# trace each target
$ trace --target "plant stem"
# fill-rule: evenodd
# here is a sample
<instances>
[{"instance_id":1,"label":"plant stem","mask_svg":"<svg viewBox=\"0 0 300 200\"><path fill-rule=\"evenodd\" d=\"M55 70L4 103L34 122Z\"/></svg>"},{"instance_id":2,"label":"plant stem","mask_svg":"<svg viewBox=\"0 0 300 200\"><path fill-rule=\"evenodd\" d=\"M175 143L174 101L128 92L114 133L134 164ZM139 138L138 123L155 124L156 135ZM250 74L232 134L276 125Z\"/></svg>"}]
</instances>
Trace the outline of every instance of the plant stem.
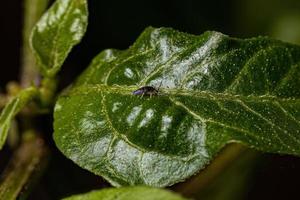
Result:
<instances>
[{"instance_id":1,"label":"plant stem","mask_svg":"<svg viewBox=\"0 0 300 200\"><path fill-rule=\"evenodd\" d=\"M33 81L34 81L38 80L39 76L38 69L35 62L35 59L31 51L29 43L29 38L33 27L45 10L49 2L49 0L25 0L24 3L24 18L23 37L23 41L22 58L21 83L22 87L27 87L31 85Z\"/></svg>"},{"instance_id":2,"label":"plant stem","mask_svg":"<svg viewBox=\"0 0 300 200\"><path fill-rule=\"evenodd\" d=\"M5 106L8 100L7 96L6 96L2 94L0 94L0 110Z\"/></svg>"},{"instance_id":3,"label":"plant stem","mask_svg":"<svg viewBox=\"0 0 300 200\"><path fill-rule=\"evenodd\" d=\"M20 136L18 128L18 124L16 120L17 119L13 119L11 122L11 126L8 133L7 140L7 144L8 144L10 148L15 150L16 149L18 145L20 140Z\"/></svg>"},{"instance_id":4,"label":"plant stem","mask_svg":"<svg viewBox=\"0 0 300 200\"><path fill-rule=\"evenodd\" d=\"M46 8L50 0L25 0L24 7L24 16L23 39L23 50L22 55L23 61L21 79L21 85L23 88L28 87L33 83L35 83L41 86L40 93L41 91L41 100L44 105L47 106L51 104L53 99L56 88L56 78L46 78L42 80L39 76L38 66L36 65L35 58L30 48L29 41L31 31L33 27L41 16Z\"/></svg>"},{"instance_id":5,"label":"plant stem","mask_svg":"<svg viewBox=\"0 0 300 200\"><path fill-rule=\"evenodd\" d=\"M15 152L12 157L8 165L4 171L0 183L0 195L1 199L10 200L16 199L18 197L24 199L28 195L30 190L39 177L46 166L49 152L42 139L35 134L37 133L27 132L20 146Z\"/></svg>"},{"instance_id":6,"label":"plant stem","mask_svg":"<svg viewBox=\"0 0 300 200\"><path fill-rule=\"evenodd\" d=\"M17 199L25 199L28 195L31 189L38 180L47 165L49 151L42 138L35 132L31 130L33 127L34 119L30 117L23 117L22 120L24 126L22 130L28 130L22 135L23 139L21 144L15 151L7 167L2 174L2 177L0 183L0 195L1 199L10 200ZM34 56L31 51L29 43L30 34L33 27L45 10L50 0L24 0L24 15L23 38L22 59L21 80L21 86L24 88L30 87L32 84L40 79Z\"/></svg>"}]
</instances>

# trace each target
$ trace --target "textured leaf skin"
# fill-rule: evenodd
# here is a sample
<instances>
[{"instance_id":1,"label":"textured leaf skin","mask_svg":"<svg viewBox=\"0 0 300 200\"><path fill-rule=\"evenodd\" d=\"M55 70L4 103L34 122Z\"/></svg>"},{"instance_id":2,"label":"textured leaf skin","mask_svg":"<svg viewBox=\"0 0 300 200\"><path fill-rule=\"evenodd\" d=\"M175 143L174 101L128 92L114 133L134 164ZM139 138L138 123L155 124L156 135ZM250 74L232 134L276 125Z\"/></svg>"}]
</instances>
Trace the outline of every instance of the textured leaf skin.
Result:
<instances>
[{"instance_id":1,"label":"textured leaf skin","mask_svg":"<svg viewBox=\"0 0 300 200\"><path fill-rule=\"evenodd\" d=\"M0 116L0 149L2 148L6 140L7 136L10 126L12 120L18 112L20 112L22 108L28 104L37 94L38 96L38 91L35 87L30 87L20 92L16 97L12 98L4 108Z\"/></svg>"},{"instance_id":2,"label":"textured leaf skin","mask_svg":"<svg viewBox=\"0 0 300 200\"><path fill-rule=\"evenodd\" d=\"M72 87L61 95L55 107L54 138L59 149L69 158L82 167L102 176L115 186L142 184L161 187L174 184L187 178L205 167L227 143L238 142L265 152L300 155L300 86L300 47L262 37L243 40L232 38L217 32L207 32L199 36L191 35L164 28L158 29L148 28L127 51L106 50L100 53ZM148 85L158 87L161 82L160 95L151 98L135 96L131 93L141 86Z\"/></svg>"},{"instance_id":3,"label":"textured leaf skin","mask_svg":"<svg viewBox=\"0 0 300 200\"><path fill-rule=\"evenodd\" d=\"M83 36L86 30L88 17L87 2L86 0L57 0L51 7L42 17L34 27L31 35L31 39L30 43L38 64L44 76L53 76L60 70L61 66L74 45L78 44Z\"/></svg>"},{"instance_id":4,"label":"textured leaf skin","mask_svg":"<svg viewBox=\"0 0 300 200\"><path fill-rule=\"evenodd\" d=\"M140 186L136 187L131 187L115 188L105 189L97 191L93 191L86 194L77 195L62 199L65 200L116 200L114 199L123 200L186 200L186 199L179 196L166 190L159 189L155 188L143 187Z\"/></svg>"}]
</instances>

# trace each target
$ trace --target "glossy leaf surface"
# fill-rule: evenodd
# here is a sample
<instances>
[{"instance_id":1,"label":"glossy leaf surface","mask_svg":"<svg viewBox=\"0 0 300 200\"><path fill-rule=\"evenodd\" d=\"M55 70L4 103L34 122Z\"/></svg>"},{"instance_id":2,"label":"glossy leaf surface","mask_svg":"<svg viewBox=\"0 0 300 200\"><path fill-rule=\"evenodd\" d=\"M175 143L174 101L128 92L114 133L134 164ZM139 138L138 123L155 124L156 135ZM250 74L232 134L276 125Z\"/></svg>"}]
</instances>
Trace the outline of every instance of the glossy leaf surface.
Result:
<instances>
[{"instance_id":1,"label":"glossy leaf surface","mask_svg":"<svg viewBox=\"0 0 300 200\"><path fill-rule=\"evenodd\" d=\"M87 0L57 0L51 7L42 17L35 26L32 31L30 44L35 55L38 64L41 69L41 72L46 76L53 76L60 70L61 66L74 45L78 44L83 36L86 30L88 17L87 4Z\"/></svg>"},{"instance_id":2,"label":"glossy leaf surface","mask_svg":"<svg viewBox=\"0 0 300 200\"><path fill-rule=\"evenodd\" d=\"M0 149L2 148L6 140L7 136L10 126L11 122L15 116L19 112L23 109L23 107L27 105L38 93L37 89L32 87L31 87L22 91L15 97L10 100L4 108L1 113L0 118Z\"/></svg>"},{"instance_id":3,"label":"glossy leaf surface","mask_svg":"<svg viewBox=\"0 0 300 200\"><path fill-rule=\"evenodd\" d=\"M236 142L267 152L300 155L300 86L300 47L263 37L243 40L232 38L217 32L207 32L199 36L191 35L164 28L158 29L148 28L127 51L106 50L100 53L72 87L60 97L55 107L54 138L59 149L68 157L82 167L102 176L115 186L143 184L154 186L167 186L183 180L204 168L227 143ZM159 87L159 95L151 98L132 95L133 91L144 85Z\"/></svg>"},{"instance_id":4,"label":"glossy leaf surface","mask_svg":"<svg viewBox=\"0 0 300 200\"><path fill-rule=\"evenodd\" d=\"M130 187L116 188L104 189L97 191L90 192L85 194L77 195L66 198L63 200L116 200L114 199L123 200L183 200L186 198L183 198L176 194L169 191L155 188L144 187L138 186L140 187Z\"/></svg>"}]
</instances>

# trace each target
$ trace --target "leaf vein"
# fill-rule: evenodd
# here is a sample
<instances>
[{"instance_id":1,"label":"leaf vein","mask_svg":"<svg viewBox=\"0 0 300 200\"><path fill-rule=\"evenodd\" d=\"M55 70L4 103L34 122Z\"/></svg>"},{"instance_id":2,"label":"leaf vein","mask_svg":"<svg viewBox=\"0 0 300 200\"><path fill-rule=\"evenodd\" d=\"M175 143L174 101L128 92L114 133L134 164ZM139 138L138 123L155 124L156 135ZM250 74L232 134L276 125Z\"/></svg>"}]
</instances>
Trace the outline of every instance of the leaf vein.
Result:
<instances>
[{"instance_id":1,"label":"leaf vein","mask_svg":"<svg viewBox=\"0 0 300 200\"><path fill-rule=\"evenodd\" d=\"M270 142L272 142L267 138L263 137L259 137L255 134L244 129L238 127L232 126L227 125L222 123L218 121L216 121L212 119L206 119L202 118L199 114L196 114L196 113L192 111L186 106L181 102L170 98L171 101L175 104L182 107L183 108L189 113L197 119L201 120L203 123L207 123L207 122L219 125L226 128L232 129L241 133L245 133L243 134L256 138L260 140L264 140Z\"/></svg>"},{"instance_id":2,"label":"leaf vein","mask_svg":"<svg viewBox=\"0 0 300 200\"><path fill-rule=\"evenodd\" d=\"M107 74L107 75L105 79L104 83L107 85L108 80L113 70L115 70L117 67L118 66L126 62L139 56L147 54L155 50L156 49L151 48L146 51L141 52L137 54L133 54L135 55L130 56L123 60L119 63L118 63L111 68Z\"/></svg>"},{"instance_id":3,"label":"leaf vein","mask_svg":"<svg viewBox=\"0 0 300 200\"><path fill-rule=\"evenodd\" d=\"M104 96L102 92L101 91L102 99L101 103L102 105L104 114L106 119L108 123L109 128L111 129L113 134L117 137L122 139L123 140L129 145L143 152L145 151L145 150L136 145L131 142L130 142L126 136L121 134L114 128L109 116L107 110L105 102L105 94Z\"/></svg>"},{"instance_id":4,"label":"leaf vein","mask_svg":"<svg viewBox=\"0 0 300 200\"><path fill-rule=\"evenodd\" d=\"M265 51L273 48L277 46L271 45L273 46L268 46L264 48L261 49L253 54L245 63L241 68L239 72L237 74L232 80L232 82L228 85L226 90L224 91L226 92L230 91L237 83L238 85L238 83L243 76L241 75L246 72L247 72L247 71L250 66L250 62L256 59L256 57L260 56L261 53Z\"/></svg>"},{"instance_id":5,"label":"leaf vein","mask_svg":"<svg viewBox=\"0 0 300 200\"><path fill-rule=\"evenodd\" d=\"M290 73L292 73L294 68L298 67L300 64L300 62L297 63L292 65L291 65L288 71L282 76L280 80L278 80L276 85L273 90L274 91L275 91L280 88L280 85L281 87L283 83L284 84L287 78L288 80Z\"/></svg>"},{"instance_id":6,"label":"leaf vein","mask_svg":"<svg viewBox=\"0 0 300 200\"><path fill-rule=\"evenodd\" d=\"M299 119L298 121L290 112L289 112L281 105L279 101L275 101L275 105L277 105L287 116L298 124L300 125Z\"/></svg>"},{"instance_id":7,"label":"leaf vein","mask_svg":"<svg viewBox=\"0 0 300 200\"><path fill-rule=\"evenodd\" d=\"M71 1L69 7L68 7L66 12L64 14L62 18L62 22L60 23L59 24L56 31L53 41L53 47L50 53L50 57L51 59L49 60L53 60L52 67L54 67L53 69L54 71L57 66L58 60L57 62L59 53L57 51L58 39L57 39L59 35L60 34L58 34L63 26L61 25L64 25L66 18L67 15L71 12L72 8L71 4L75 2L76 1Z\"/></svg>"},{"instance_id":8,"label":"leaf vein","mask_svg":"<svg viewBox=\"0 0 300 200\"><path fill-rule=\"evenodd\" d=\"M242 101L241 100L237 100L237 102L247 110L252 113L256 115L262 119L266 122L273 127L275 127L279 129L280 131L284 132L284 130L280 127L272 122L268 119L263 116L259 113L251 108ZM276 134L274 134L275 136L279 141L281 143L291 150L294 151L296 151L296 149L292 148L287 144ZM287 135L291 138L297 143L300 144L300 141L292 135L287 133L285 134Z\"/></svg>"},{"instance_id":9,"label":"leaf vein","mask_svg":"<svg viewBox=\"0 0 300 200\"><path fill-rule=\"evenodd\" d=\"M199 68L195 68L191 71L189 71L189 74L184 77L181 84L180 88L183 87L184 84L186 84L188 79L192 77L197 73L200 73L202 69L203 68L197 69ZM222 60L228 56L232 53L241 50L239 49L234 49L230 50L231 51L225 53L218 56L220 61L221 60ZM216 61L216 57L211 58L208 62L203 62L207 60L203 59L200 64L200 66L207 64L215 63ZM216 69L220 72L221 72L219 68L217 66ZM220 73L223 78L224 76L224 74L222 73Z\"/></svg>"},{"instance_id":10,"label":"leaf vein","mask_svg":"<svg viewBox=\"0 0 300 200\"><path fill-rule=\"evenodd\" d=\"M199 45L198 43L195 43L184 50L173 54L170 59L166 62L161 64L154 70L147 75L146 74L145 78L140 81L139 85L146 85L146 84L152 77L163 69L167 64L171 63L175 60L181 55L185 54L188 51ZM211 37L206 41L208 42L213 39L218 42L220 40L213 38L215 37ZM205 55L211 52L211 49L210 49L206 51L202 57L203 59L205 56ZM220 36L219 37L220 39Z\"/></svg>"}]
</instances>

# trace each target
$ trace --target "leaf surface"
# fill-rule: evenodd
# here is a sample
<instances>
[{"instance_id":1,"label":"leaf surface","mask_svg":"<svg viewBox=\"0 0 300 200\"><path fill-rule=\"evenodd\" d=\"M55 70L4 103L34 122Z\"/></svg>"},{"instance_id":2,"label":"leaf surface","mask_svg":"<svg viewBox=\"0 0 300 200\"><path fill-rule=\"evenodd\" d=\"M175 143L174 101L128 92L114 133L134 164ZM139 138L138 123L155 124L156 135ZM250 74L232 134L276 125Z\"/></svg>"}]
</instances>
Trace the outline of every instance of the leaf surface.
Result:
<instances>
[{"instance_id":1,"label":"leaf surface","mask_svg":"<svg viewBox=\"0 0 300 200\"><path fill-rule=\"evenodd\" d=\"M30 43L38 64L44 76L53 76L60 70L61 66L74 45L78 44L83 36L86 30L88 17L87 2L86 0L57 0L51 7L42 17L34 27L31 35L31 39Z\"/></svg>"},{"instance_id":2,"label":"leaf surface","mask_svg":"<svg viewBox=\"0 0 300 200\"><path fill-rule=\"evenodd\" d=\"M155 29L149 27L127 51L107 50L99 54L71 88L63 93L56 104L54 116L54 139L59 149L69 158L82 167L102 176L115 186L143 184L162 187L182 181L204 168L227 143L238 142L262 151L300 156L300 79L300 47L263 37L242 40L229 37L218 32L207 32L199 36L190 35L165 28ZM144 85L159 87L159 95L150 98L133 95L133 91Z\"/></svg>"},{"instance_id":3,"label":"leaf surface","mask_svg":"<svg viewBox=\"0 0 300 200\"><path fill-rule=\"evenodd\" d=\"M65 200L116 200L114 199L123 200L185 200L185 198L183 198L176 194L166 190L154 188L144 187L138 186L140 187L131 187L115 188L105 189L97 191L93 191L85 194L77 195L76 195L66 198L63 199Z\"/></svg>"},{"instance_id":4,"label":"leaf surface","mask_svg":"<svg viewBox=\"0 0 300 200\"><path fill-rule=\"evenodd\" d=\"M38 93L37 89L33 87L31 87L21 91L17 96L12 98L3 109L0 116L0 149L2 148L6 140L9 129L12 121L16 114L22 110L24 106L26 106Z\"/></svg>"}]
</instances>

